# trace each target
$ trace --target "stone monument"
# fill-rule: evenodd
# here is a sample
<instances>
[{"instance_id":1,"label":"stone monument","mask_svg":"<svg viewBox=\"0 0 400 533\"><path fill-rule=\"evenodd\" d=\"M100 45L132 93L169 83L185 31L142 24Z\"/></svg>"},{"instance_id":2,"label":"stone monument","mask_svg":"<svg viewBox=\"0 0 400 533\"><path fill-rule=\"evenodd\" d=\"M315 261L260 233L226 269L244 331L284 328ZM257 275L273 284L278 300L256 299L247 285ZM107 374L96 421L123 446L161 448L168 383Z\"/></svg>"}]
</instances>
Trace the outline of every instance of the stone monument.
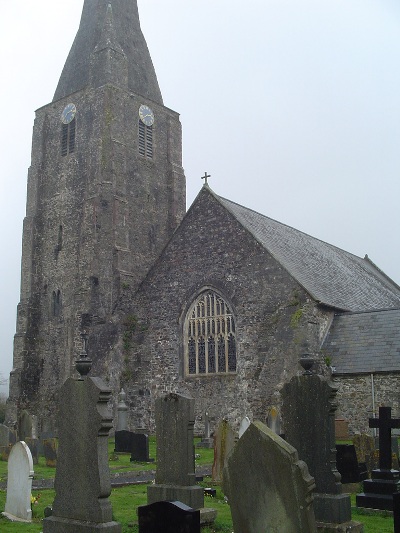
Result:
<instances>
[{"instance_id":1,"label":"stone monument","mask_svg":"<svg viewBox=\"0 0 400 533\"><path fill-rule=\"evenodd\" d=\"M5 511L3 515L13 521L30 522L32 518L31 503L32 480L34 475L32 455L26 443L22 441L15 444L11 451L8 462L8 469L7 492Z\"/></svg>"},{"instance_id":2,"label":"stone monument","mask_svg":"<svg viewBox=\"0 0 400 533\"><path fill-rule=\"evenodd\" d=\"M117 408L117 423L116 432L128 430L128 407L125 401L126 397L126 394L123 388L119 395L119 402Z\"/></svg>"},{"instance_id":3,"label":"stone monument","mask_svg":"<svg viewBox=\"0 0 400 533\"><path fill-rule=\"evenodd\" d=\"M314 479L310 476L306 464L299 459L295 449L261 422L255 420L239 440L228 460L224 473L223 489L230 503L234 533L259 533L263 532L296 533L315 533L317 529L312 506L313 496L312 492L315 487Z\"/></svg>"},{"instance_id":4,"label":"stone monument","mask_svg":"<svg viewBox=\"0 0 400 533\"><path fill-rule=\"evenodd\" d=\"M363 486L364 492L357 495L356 502L358 507L371 508L385 510L393 510L393 494L400 491L400 487L399 470L392 470L392 448L391 429L400 427L400 419L391 419L391 407L379 407L379 418L373 418L369 419L369 426L372 428L379 428L379 468L372 470L372 478L364 481Z\"/></svg>"},{"instance_id":5,"label":"stone monument","mask_svg":"<svg viewBox=\"0 0 400 533\"><path fill-rule=\"evenodd\" d=\"M222 482L224 468L226 465L226 460L234 447L237 439L234 431L227 420L222 420L217 430L214 434L214 461L212 469L212 480L217 483Z\"/></svg>"},{"instance_id":6,"label":"stone monument","mask_svg":"<svg viewBox=\"0 0 400 533\"><path fill-rule=\"evenodd\" d=\"M285 384L282 390L282 396L283 402L282 413L285 430L285 438L297 451L300 459L306 462L310 473L314 477L316 485L316 493L314 497L314 512L318 525L325 533L342 530L347 526L354 533L362 531L362 525L356 522L351 521L351 503L349 494L342 494L342 487L336 465L335 432L334 420L336 408L335 399L337 392L337 388L323 377L312 372L314 360L306 354L300 361L304 371L302 375L293 377L290 382Z\"/></svg>"},{"instance_id":7,"label":"stone monument","mask_svg":"<svg viewBox=\"0 0 400 533\"><path fill-rule=\"evenodd\" d=\"M109 498L111 487L108 460L108 436L112 426L112 416L107 405L112 393L100 378L88 376L92 363L86 352L86 336L83 334L84 348L79 359L76 363L76 368L80 375L79 379L69 378L61 388L59 396L58 424L59 428L59 443L55 484L55 497L52 516L43 520L43 533L92 533L96 531L111 533L121 533L121 526L112 520L112 510Z\"/></svg>"},{"instance_id":8,"label":"stone monument","mask_svg":"<svg viewBox=\"0 0 400 533\"><path fill-rule=\"evenodd\" d=\"M214 444L213 438L211 437L210 424L209 413L205 411L204 422L204 434L202 439L201 442L197 444L197 447L209 448L213 448Z\"/></svg>"}]
</instances>

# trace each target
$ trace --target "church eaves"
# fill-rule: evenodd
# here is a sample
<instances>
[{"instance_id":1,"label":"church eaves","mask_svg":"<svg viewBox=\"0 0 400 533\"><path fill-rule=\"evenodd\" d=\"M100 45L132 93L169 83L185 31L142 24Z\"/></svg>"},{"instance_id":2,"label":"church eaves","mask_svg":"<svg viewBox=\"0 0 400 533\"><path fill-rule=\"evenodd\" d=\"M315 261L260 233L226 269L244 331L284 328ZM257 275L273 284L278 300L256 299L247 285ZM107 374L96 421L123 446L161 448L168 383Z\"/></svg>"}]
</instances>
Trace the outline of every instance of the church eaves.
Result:
<instances>
[{"instance_id":1,"label":"church eaves","mask_svg":"<svg viewBox=\"0 0 400 533\"><path fill-rule=\"evenodd\" d=\"M93 53L105 47L109 47L120 56L125 53L126 61L119 63L116 68L127 69L127 88L134 93L144 97L162 105L163 102L155 71L145 39L141 30L138 9L137 0L85 0L80 25L59 81L53 100L53 102L75 92L90 87L93 81L90 76L90 66ZM99 87L109 82L109 75L106 67L103 72L97 72L95 79L95 86ZM125 80L126 76L122 73L113 75L113 80Z\"/></svg>"},{"instance_id":2,"label":"church eaves","mask_svg":"<svg viewBox=\"0 0 400 533\"><path fill-rule=\"evenodd\" d=\"M400 307L400 288L386 276L367 258L363 259L295 229L217 195L208 187L203 187L203 190L208 190L253 236L289 273L319 303L339 310L352 311L362 311Z\"/></svg>"}]
</instances>

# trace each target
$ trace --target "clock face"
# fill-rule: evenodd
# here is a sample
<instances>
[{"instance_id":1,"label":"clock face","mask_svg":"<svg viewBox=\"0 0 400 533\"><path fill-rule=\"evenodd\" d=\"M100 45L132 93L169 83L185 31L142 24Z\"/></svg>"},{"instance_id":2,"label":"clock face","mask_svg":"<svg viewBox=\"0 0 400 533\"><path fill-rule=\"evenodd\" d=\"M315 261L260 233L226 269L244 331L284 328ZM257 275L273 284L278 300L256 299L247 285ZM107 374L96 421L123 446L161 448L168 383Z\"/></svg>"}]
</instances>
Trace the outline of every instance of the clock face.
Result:
<instances>
[{"instance_id":1,"label":"clock face","mask_svg":"<svg viewBox=\"0 0 400 533\"><path fill-rule=\"evenodd\" d=\"M69 124L75 117L77 109L76 108L75 104L71 103L64 108L64 109L61 116L61 121L65 124Z\"/></svg>"},{"instance_id":2,"label":"clock face","mask_svg":"<svg viewBox=\"0 0 400 533\"><path fill-rule=\"evenodd\" d=\"M152 126L154 123L154 114L152 110L147 106L145 105L141 105L139 109L139 116L141 121L147 126Z\"/></svg>"}]
</instances>

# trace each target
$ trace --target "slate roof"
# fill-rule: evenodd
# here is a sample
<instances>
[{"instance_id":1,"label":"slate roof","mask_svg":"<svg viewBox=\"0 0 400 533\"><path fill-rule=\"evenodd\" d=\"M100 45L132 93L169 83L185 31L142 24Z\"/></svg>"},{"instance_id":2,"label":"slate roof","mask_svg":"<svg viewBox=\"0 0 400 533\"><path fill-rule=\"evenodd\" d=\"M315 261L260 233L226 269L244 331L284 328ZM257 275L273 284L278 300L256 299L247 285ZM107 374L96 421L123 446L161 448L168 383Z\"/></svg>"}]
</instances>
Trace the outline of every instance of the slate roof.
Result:
<instances>
[{"instance_id":1,"label":"slate roof","mask_svg":"<svg viewBox=\"0 0 400 533\"><path fill-rule=\"evenodd\" d=\"M335 374L353 374L400 371L400 309L384 310L373 312L336 315L328 335L325 340L323 347L323 352L332 358L332 365L335 369Z\"/></svg>"},{"instance_id":2,"label":"slate roof","mask_svg":"<svg viewBox=\"0 0 400 533\"><path fill-rule=\"evenodd\" d=\"M353 311L361 311L390 308L400 308L400 288L373 264L367 257L363 259L336 247L224 198L218 196L208 187L209 191L257 240L305 289L315 300L321 303L340 310Z\"/></svg>"}]
</instances>

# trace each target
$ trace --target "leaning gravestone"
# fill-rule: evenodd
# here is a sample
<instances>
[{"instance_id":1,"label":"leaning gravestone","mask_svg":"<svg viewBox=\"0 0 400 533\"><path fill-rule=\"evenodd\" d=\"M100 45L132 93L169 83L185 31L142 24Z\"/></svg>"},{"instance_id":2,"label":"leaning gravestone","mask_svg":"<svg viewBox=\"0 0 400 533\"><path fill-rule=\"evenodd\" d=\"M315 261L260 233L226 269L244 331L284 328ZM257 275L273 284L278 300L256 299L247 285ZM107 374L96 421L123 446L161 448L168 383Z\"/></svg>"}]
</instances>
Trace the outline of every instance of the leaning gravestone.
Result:
<instances>
[{"instance_id":1,"label":"leaning gravestone","mask_svg":"<svg viewBox=\"0 0 400 533\"><path fill-rule=\"evenodd\" d=\"M43 522L43 533L93 533L98 531L110 533L121 533L121 525L112 520L112 508L109 499L111 488L108 460L108 438L112 425L112 415L107 405L113 393L100 378L87 376L91 366L91 361L84 350L76 364L76 368L81 375L79 380L69 378L62 387L59 394L58 427L59 444L55 482L55 497L52 516L45 518Z\"/></svg>"},{"instance_id":2,"label":"leaning gravestone","mask_svg":"<svg viewBox=\"0 0 400 533\"><path fill-rule=\"evenodd\" d=\"M236 444L236 435L232 428L227 420L222 420L217 430L214 435L214 461L212 469L212 478L213 482L222 482L224 468L226 465L226 460Z\"/></svg>"},{"instance_id":3,"label":"leaning gravestone","mask_svg":"<svg viewBox=\"0 0 400 533\"><path fill-rule=\"evenodd\" d=\"M169 502L164 501L154 503L150 505L138 507L139 529L139 533L200 533L200 510L194 510L180 502Z\"/></svg>"},{"instance_id":4,"label":"leaning gravestone","mask_svg":"<svg viewBox=\"0 0 400 533\"><path fill-rule=\"evenodd\" d=\"M313 497L312 492L315 487L314 479L310 476L306 464L298 458L296 450L261 422L255 421L242 436L227 461L227 466L224 472L223 490L229 501L235 533L259 533L263 532L290 533L315 533L317 529L312 506Z\"/></svg>"},{"instance_id":5,"label":"leaning gravestone","mask_svg":"<svg viewBox=\"0 0 400 533\"><path fill-rule=\"evenodd\" d=\"M171 393L163 397L157 399L155 403L156 436L157 446L157 464L155 484L147 487L148 504L160 501L179 501L195 510L201 509L201 522L212 522L217 514L214 510L204 509L204 489L196 485L194 444L194 399L179 394Z\"/></svg>"},{"instance_id":6,"label":"leaning gravestone","mask_svg":"<svg viewBox=\"0 0 400 533\"><path fill-rule=\"evenodd\" d=\"M283 407L282 412L285 429L285 438L297 451L300 459L306 462L310 473L315 478L316 488L316 493L314 497L314 511L317 522L325 527L324 532L337 531L339 525L342 529L349 528L355 533L362 531L362 524L351 521L351 503L349 494L342 494L342 486L340 482L340 475L336 467L335 431L334 418L336 407L335 400L337 389L332 382L328 382L323 376L312 373L313 359L309 357L303 357L300 361L304 369L303 375L293 377L290 382L285 384L282 390Z\"/></svg>"},{"instance_id":7,"label":"leaning gravestone","mask_svg":"<svg viewBox=\"0 0 400 533\"><path fill-rule=\"evenodd\" d=\"M14 521L30 522L32 518L31 503L32 482L34 473L32 457L29 449L25 442L18 442L13 447L9 456L8 467L7 494L4 516Z\"/></svg>"}]
</instances>

